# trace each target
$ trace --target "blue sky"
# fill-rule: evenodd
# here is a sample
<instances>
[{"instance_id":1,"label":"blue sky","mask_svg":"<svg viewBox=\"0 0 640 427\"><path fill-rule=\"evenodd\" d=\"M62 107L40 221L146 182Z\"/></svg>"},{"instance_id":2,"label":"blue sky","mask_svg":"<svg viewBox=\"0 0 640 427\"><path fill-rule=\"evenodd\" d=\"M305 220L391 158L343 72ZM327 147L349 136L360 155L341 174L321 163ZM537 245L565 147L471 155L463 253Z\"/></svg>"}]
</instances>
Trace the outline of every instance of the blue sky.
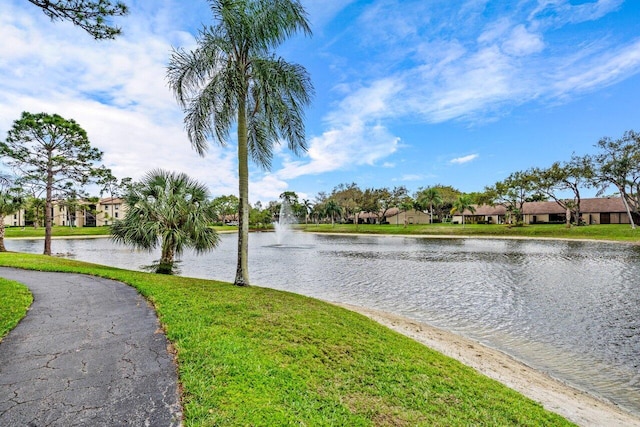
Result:
<instances>
[{"instance_id":1,"label":"blue sky","mask_svg":"<svg viewBox=\"0 0 640 427\"><path fill-rule=\"evenodd\" d=\"M298 157L283 148L277 152L270 172L251 167L250 202L275 200L282 191L293 191L308 199L341 183L356 182L361 188L405 186L411 191L437 184L451 185L464 192L479 191L515 171L569 159L571 155L591 153L601 136L619 137L628 129L640 130L640 2L633 0L570 1L566 0L489 1L485 0L303 0L312 25L313 37L298 36L287 42L278 52L289 61L303 64L311 74L317 94L306 115L309 152ZM237 194L236 155L233 137L227 147L212 146L205 159L194 154L183 130L183 116L166 84L166 67L172 46L191 48L200 25L213 23L206 0L127 0L131 14L116 20L125 33L115 41L97 41L69 23L53 23L26 0L2 0L0 20L0 138L23 111L56 113L75 120L87 130L93 145L105 152L104 162L117 176L138 178L155 167L185 172L208 185L214 195Z\"/></svg>"}]
</instances>

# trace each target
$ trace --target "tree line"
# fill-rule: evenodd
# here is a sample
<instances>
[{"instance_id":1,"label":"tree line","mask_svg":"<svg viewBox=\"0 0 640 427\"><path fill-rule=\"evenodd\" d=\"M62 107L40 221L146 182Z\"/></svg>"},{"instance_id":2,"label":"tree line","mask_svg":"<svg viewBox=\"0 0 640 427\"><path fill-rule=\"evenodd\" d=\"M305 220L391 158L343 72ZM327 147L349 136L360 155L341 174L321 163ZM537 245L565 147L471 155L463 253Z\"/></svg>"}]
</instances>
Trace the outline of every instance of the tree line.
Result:
<instances>
[{"instance_id":1,"label":"tree line","mask_svg":"<svg viewBox=\"0 0 640 427\"><path fill-rule=\"evenodd\" d=\"M545 168L535 167L515 172L478 192L464 193L449 185L439 184L421 188L411 194L405 186L361 189L356 183L339 184L330 192L319 192L313 200L299 198L295 192L289 191L282 194L279 201L271 201L266 208L276 219L280 204L285 201L291 205L294 213L300 222L384 222L389 210L394 208L401 212L413 210L427 212L431 222L445 222L450 220L452 214L459 213L474 212L477 205L505 206L508 223L522 224L524 203L538 201L553 201L570 214L566 216L567 224L584 225L581 221L581 204L584 190L595 189L598 197L610 191L623 201L631 226L635 228L636 219L640 214L640 134L630 129L617 139L604 137L595 144L596 153L587 155L572 155L568 161L557 161ZM256 207L263 209L261 204Z\"/></svg>"}]
</instances>

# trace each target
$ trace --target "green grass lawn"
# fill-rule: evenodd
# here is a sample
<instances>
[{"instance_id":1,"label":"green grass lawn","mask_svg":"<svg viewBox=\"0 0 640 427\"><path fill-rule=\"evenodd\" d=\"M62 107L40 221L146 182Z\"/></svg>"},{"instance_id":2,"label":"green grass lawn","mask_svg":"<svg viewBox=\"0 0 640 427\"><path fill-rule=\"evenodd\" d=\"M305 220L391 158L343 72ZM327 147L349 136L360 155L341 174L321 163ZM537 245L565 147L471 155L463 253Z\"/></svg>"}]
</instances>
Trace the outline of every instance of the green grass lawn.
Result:
<instances>
[{"instance_id":1,"label":"green grass lawn","mask_svg":"<svg viewBox=\"0 0 640 427\"><path fill-rule=\"evenodd\" d=\"M26 287L20 283L0 278L0 341L10 330L14 328L25 315L33 300L32 295Z\"/></svg>"},{"instance_id":2,"label":"green grass lawn","mask_svg":"<svg viewBox=\"0 0 640 427\"><path fill-rule=\"evenodd\" d=\"M85 236L89 236L110 235L110 226L92 227L75 227L55 226L51 228L53 237L61 237L76 236L80 237ZM40 227L36 229L32 227L7 227L5 233L5 238L43 238L45 233L44 227Z\"/></svg>"},{"instance_id":3,"label":"green grass lawn","mask_svg":"<svg viewBox=\"0 0 640 427\"><path fill-rule=\"evenodd\" d=\"M242 288L221 282L135 272L59 258L15 253L1 253L0 265L51 271L81 272L119 280L134 286L154 304L168 337L176 348L183 395L185 426L278 426L289 425L312 426L486 426L505 425L534 426L572 425L561 417L546 411L537 403L453 360L431 350L356 313L311 298L259 287ZM0 283L3 295L13 305L25 306L24 290ZM24 313L23 309L11 311L14 322Z\"/></svg>"},{"instance_id":4,"label":"green grass lawn","mask_svg":"<svg viewBox=\"0 0 640 427\"><path fill-rule=\"evenodd\" d=\"M76 227L54 226L52 229L52 233L53 237L75 237L98 236L110 236L110 226L90 227ZM5 238L44 238L45 230L43 226L36 229L32 227L7 227L5 233ZM237 227L229 226L217 226L213 228L219 232L237 232Z\"/></svg>"},{"instance_id":5,"label":"green grass lawn","mask_svg":"<svg viewBox=\"0 0 640 427\"><path fill-rule=\"evenodd\" d=\"M607 240L634 242L640 242L640 228L633 230L629 224L593 225L567 228L564 224L543 224L527 225L519 227L510 227L506 225L469 224L465 225L441 224L411 225L406 226L391 224L380 225L368 224L361 224L356 227L354 224L322 224L318 225L312 224L295 226L302 230L314 232L358 233L371 234L429 235L444 236L474 236L497 237L536 237Z\"/></svg>"}]
</instances>

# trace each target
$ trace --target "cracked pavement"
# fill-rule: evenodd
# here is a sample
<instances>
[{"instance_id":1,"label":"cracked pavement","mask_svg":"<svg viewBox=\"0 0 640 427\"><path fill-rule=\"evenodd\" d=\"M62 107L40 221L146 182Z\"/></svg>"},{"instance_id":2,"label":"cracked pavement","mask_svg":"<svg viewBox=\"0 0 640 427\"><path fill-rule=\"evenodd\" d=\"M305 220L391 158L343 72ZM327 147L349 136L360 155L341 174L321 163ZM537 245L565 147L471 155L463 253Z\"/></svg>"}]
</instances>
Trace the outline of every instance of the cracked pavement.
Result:
<instances>
[{"instance_id":1,"label":"cracked pavement","mask_svg":"<svg viewBox=\"0 0 640 427\"><path fill-rule=\"evenodd\" d=\"M182 419L175 362L168 349L169 343L161 330L155 312L135 289L120 282L79 274L53 273L0 268L0 276L26 284L33 294L34 301L26 317L0 342L0 426L180 426Z\"/></svg>"}]
</instances>

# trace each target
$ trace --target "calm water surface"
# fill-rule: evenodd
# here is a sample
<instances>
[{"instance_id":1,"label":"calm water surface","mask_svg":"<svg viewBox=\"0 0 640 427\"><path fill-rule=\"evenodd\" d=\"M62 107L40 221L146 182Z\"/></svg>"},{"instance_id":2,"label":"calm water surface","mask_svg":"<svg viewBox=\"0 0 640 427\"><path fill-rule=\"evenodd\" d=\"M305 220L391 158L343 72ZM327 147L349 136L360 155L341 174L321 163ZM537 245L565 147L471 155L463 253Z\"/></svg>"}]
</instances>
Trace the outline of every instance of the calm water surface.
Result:
<instances>
[{"instance_id":1,"label":"calm water surface","mask_svg":"<svg viewBox=\"0 0 640 427\"><path fill-rule=\"evenodd\" d=\"M385 310L446 329L499 349L556 378L610 400L640 415L640 248L628 245L600 243L473 239L427 239L381 236L367 237L294 234L288 243L277 245L274 233L250 234L250 276L253 284L330 300ZM159 256L116 245L108 239L54 240L53 251L81 260L132 269L149 264ZM182 275L234 281L236 259L236 235L222 235L220 247L205 256L184 255L181 265ZM34 240L9 240L5 243L9 250L42 253L43 242Z\"/></svg>"}]
</instances>

